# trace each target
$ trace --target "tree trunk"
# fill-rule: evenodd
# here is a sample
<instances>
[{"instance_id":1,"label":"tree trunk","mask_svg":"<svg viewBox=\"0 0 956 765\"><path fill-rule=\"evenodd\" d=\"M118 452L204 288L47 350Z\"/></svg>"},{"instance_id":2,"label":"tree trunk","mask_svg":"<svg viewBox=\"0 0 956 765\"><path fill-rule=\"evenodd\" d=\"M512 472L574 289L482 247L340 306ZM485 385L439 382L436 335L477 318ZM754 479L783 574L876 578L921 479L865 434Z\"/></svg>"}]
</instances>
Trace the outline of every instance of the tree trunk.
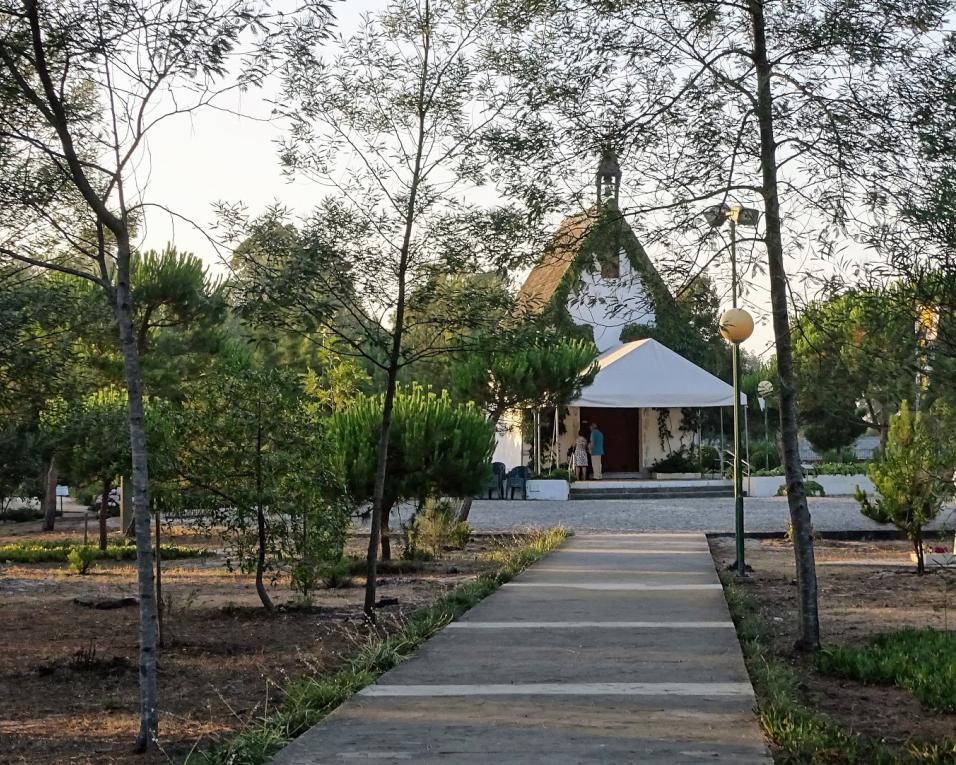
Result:
<instances>
[{"instance_id":1,"label":"tree trunk","mask_svg":"<svg viewBox=\"0 0 956 765\"><path fill-rule=\"evenodd\" d=\"M458 512L457 519L458 522L467 522L474 499L473 497L467 497L462 499Z\"/></svg>"},{"instance_id":2,"label":"tree trunk","mask_svg":"<svg viewBox=\"0 0 956 765\"><path fill-rule=\"evenodd\" d=\"M925 571L925 566L922 533L919 528L913 535L912 540L916 557L917 569L917 574L920 576L924 575Z\"/></svg>"},{"instance_id":3,"label":"tree trunk","mask_svg":"<svg viewBox=\"0 0 956 765\"><path fill-rule=\"evenodd\" d=\"M381 527L380 532L381 556L381 560L391 560L390 531L390 514L391 506L383 502Z\"/></svg>"},{"instance_id":4,"label":"tree trunk","mask_svg":"<svg viewBox=\"0 0 956 765\"><path fill-rule=\"evenodd\" d=\"M757 97L756 114L759 126L762 185L766 222L766 242L770 280L772 313L779 374L782 429L781 435L788 501L793 531L799 607L799 636L795 646L802 650L817 650L820 644L817 590L811 518L805 493L800 463L794 374L788 310L788 285L784 263L777 179L776 143L774 133L771 81L772 68L767 50L763 0L749 0L748 6L752 22L754 43L753 58L757 76Z\"/></svg>"},{"instance_id":5,"label":"tree trunk","mask_svg":"<svg viewBox=\"0 0 956 765\"><path fill-rule=\"evenodd\" d=\"M376 595L377 562L381 531L387 468L388 450L398 368L397 363L389 367L386 389L383 399L383 417L379 437L373 503L370 519L369 543L367 552L365 596L363 610L367 617L374 623L375 619L374 610Z\"/></svg>"},{"instance_id":6,"label":"tree trunk","mask_svg":"<svg viewBox=\"0 0 956 765\"><path fill-rule=\"evenodd\" d=\"M422 166L426 141L426 117L429 107L427 92L430 62L430 3L426 0L424 6L422 67L416 103L418 123L415 159L413 165L404 217L404 230L397 272L397 288L394 323L392 332L385 394L383 398L383 416L379 437L369 543L367 554L365 599L363 609L367 617L374 623L375 619L376 581L377 559L388 467L388 452L393 410L401 359L408 271L412 236L416 220L418 195L422 179Z\"/></svg>"},{"instance_id":7,"label":"tree trunk","mask_svg":"<svg viewBox=\"0 0 956 765\"><path fill-rule=\"evenodd\" d=\"M133 321L129 279L130 247L128 236L117 236L117 260L116 311L123 356L128 402L131 448L131 463L138 578L139 616L140 729L137 737L136 751L145 751L155 742L158 731L156 651L157 632L154 575L148 492L148 457L145 424L145 415L138 356L133 333Z\"/></svg>"},{"instance_id":8,"label":"tree trunk","mask_svg":"<svg viewBox=\"0 0 956 765\"><path fill-rule=\"evenodd\" d=\"M155 555L156 577L156 606L158 637L158 647L164 647L163 610L162 590L161 567L161 521L159 509L157 509L155 516Z\"/></svg>"},{"instance_id":9,"label":"tree trunk","mask_svg":"<svg viewBox=\"0 0 956 765\"><path fill-rule=\"evenodd\" d=\"M105 551L108 545L108 530L107 525L109 509L109 495L111 488L111 482L107 480L103 483L99 514L99 546L100 550Z\"/></svg>"},{"instance_id":10,"label":"tree trunk","mask_svg":"<svg viewBox=\"0 0 956 765\"><path fill-rule=\"evenodd\" d=\"M43 506L44 516L43 531L53 531L55 524L57 498L56 493L56 489L58 481L58 472L55 462L55 458L51 457L46 476L46 487Z\"/></svg>"},{"instance_id":11,"label":"tree trunk","mask_svg":"<svg viewBox=\"0 0 956 765\"><path fill-rule=\"evenodd\" d=\"M264 576L266 552L266 524L264 507L262 502L263 484L262 458L263 436L261 425L261 402L259 402L257 413L260 423L257 429L256 474L257 504L256 511L258 545L255 582L256 590L264 607L269 611L273 610L274 606L264 584Z\"/></svg>"}]
</instances>

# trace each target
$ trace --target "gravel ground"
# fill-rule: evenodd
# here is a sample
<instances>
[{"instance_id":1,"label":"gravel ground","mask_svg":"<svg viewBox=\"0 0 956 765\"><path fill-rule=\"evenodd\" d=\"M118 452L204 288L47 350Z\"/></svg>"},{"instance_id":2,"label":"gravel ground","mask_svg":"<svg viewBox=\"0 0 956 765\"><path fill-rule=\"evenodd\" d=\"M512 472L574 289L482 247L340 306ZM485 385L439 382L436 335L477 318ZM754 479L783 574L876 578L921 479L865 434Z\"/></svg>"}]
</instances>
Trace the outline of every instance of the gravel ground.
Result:
<instances>
[{"instance_id":1,"label":"gravel ground","mask_svg":"<svg viewBox=\"0 0 956 765\"><path fill-rule=\"evenodd\" d=\"M468 520L474 529L483 531L512 529L533 526L565 525L575 530L628 531L685 531L730 532L734 531L734 504L732 499L676 499L535 501L475 500ZM811 498L810 509L815 528L819 531L835 531L892 528L874 523L862 515L855 500L849 497ZM745 527L748 531L777 532L785 530L789 517L786 498L749 498L745 500ZM956 509L949 507L929 527L951 529L956 525Z\"/></svg>"}]
</instances>

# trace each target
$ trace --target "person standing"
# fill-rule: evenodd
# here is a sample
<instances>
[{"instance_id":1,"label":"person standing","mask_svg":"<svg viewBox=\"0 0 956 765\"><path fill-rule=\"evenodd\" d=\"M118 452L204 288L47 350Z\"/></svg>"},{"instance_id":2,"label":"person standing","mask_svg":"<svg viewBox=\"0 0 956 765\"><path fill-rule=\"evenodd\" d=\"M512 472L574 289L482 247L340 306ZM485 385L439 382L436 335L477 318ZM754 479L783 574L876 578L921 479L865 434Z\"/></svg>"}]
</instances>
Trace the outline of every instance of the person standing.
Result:
<instances>
[{"instance_id":1,"label":"person standing","mask_svg":"<svg viewBox=\"0 0 956 765\"><path fill-rule=\"evenodd\" d=\"M588 439L586 438L583 430L581 430L574 443L574 453L573 457L574 461L576 476L577 480L584 480L587 478L588 456Z\"/></svg>"},{"instance_id":2,"label":"person standing","mask_svg":"<svg viewBox=\"0 0 956 765\"><path fill-rule=\"evenodd\" d=\"M601 480L603 474L604 436L596 423L592 422L590 425L590 434L589 447L595 480Z\"/></svg>"}]
</instances>

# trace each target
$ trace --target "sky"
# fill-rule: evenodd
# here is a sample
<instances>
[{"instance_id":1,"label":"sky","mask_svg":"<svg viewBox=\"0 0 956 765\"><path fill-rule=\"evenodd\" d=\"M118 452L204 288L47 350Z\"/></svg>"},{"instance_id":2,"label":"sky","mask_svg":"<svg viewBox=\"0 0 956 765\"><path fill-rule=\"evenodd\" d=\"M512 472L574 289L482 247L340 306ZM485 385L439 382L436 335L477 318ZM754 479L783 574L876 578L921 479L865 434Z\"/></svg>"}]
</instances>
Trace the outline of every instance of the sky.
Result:
<instances>
[{"instance_id":1,"label":"sky","mask_svg":"<svg viewBox=\"0 0 956 765\"><path fill-rule=\"evenodd\" d=\"M326 192L320 187L302 180L293 182L283 174L278 159L278 144L284 134L283 126L269 119L271 107L268 101L276 96L275 83L257 91L247 93L222 103L228 109L208 109L169 121L149 137L147 160L140 169L139 180L146 187L145 199L162 204L196 225L174 218L158 208L147 209L140 245L144 248L160 249L169 243L200 256L215 271L222 270L219 254L207 234L214 231L216 202L243 203L254 214L277 202L301 214L310 210ZM754 336L743 346L748 353L765 358L774 351L769 306L769 281L759 274L749 279L744 304L757 321ZM363 14L385 6L384 0L348 0L335 6L338 33L347 35L356 28ZM791 257L789 267L791 274L811 266ZM729 308L729 297L722 296L722 301ZM649 253L654 260L655 253L652 247Z\"/></svg>"}]
</instances>

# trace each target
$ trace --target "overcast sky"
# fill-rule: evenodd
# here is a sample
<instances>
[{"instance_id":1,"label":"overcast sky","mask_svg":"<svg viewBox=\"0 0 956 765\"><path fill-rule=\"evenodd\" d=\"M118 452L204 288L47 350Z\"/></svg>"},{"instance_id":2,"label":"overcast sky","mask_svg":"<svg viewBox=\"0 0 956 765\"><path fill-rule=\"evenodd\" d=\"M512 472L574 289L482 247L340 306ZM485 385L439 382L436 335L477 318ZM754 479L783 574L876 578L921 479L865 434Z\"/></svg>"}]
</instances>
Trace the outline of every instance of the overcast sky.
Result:
<instances>
[{"instance_id":1,"label":"overcast sky","mask_svg":"<svg viewBox=\"0 0 956 765\"><path fill-rule=\"evenodd\" d=\"M161 203L208 230L214 222L213 204L217 201L244 202L254 213L277 201L299 212L308 211L323 195L325 190L306 182L291 182L283 175L277 157L277 140L283 136L282 126L268 120L271 109L268 102L274 92L274 86L238 97L227 105L246 116L240 117L226 111L207 109L189 117L170 121L151 136L149 146L148 178L144 167L140 181L146 183L146 200ZM154 208L147 212L142 240L144 248L162 248L169 241L179 249L194 252L219 271L217 251L201 231ZM772 350L772 330L769 319L768 284L765 278L756 278L749 287L748 304L757 321L755 336L744 346L751 353L764 355ZM347 0L335 6L338 31L346 35L357 26L363 14L385 6L384 0ZM791 258L791 273L809 266Z\"/></svg>"}]
</instances>

